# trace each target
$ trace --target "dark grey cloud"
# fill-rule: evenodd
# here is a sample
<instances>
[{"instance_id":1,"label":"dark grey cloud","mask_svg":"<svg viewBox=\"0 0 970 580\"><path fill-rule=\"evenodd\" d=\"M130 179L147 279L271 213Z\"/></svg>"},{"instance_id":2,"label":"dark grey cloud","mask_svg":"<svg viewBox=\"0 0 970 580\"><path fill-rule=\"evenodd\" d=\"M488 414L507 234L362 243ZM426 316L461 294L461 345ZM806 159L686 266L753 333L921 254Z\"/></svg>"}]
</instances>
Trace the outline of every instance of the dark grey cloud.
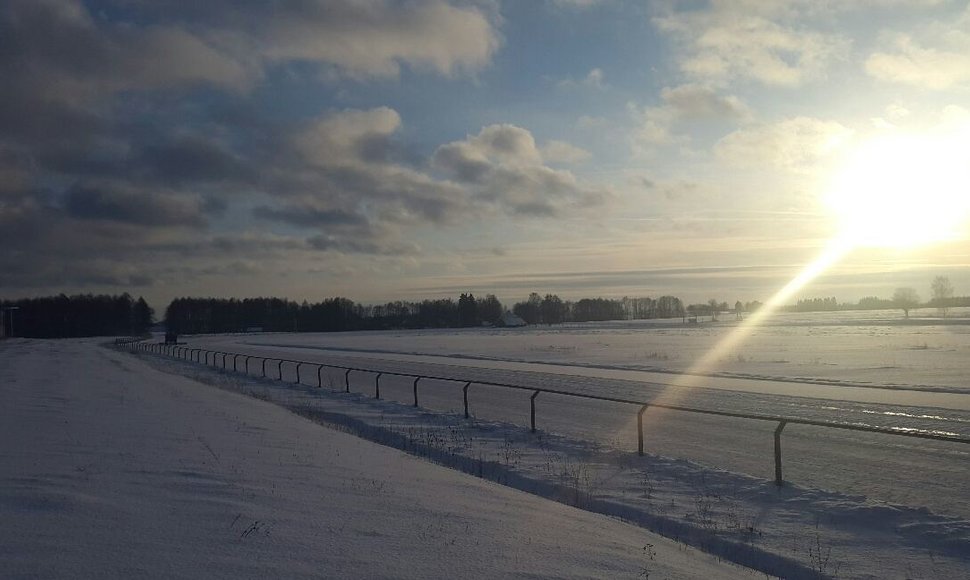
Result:
<instances>
[{"instance_id":1,"label":"dark grey cloud","mask_svg":"<svg viewBox=\"0 0 970 580\"><path fill-rule=\"evenodd\" d=\"M0 26L6 33L0 37L0 70L4 71L14 93L40 96L47 101L67 103L83 103L121 91L162 89L201 84L240 90L252 82L253 75L243 60L234 58L197 34L183 27L158 25L138 26L94 17L84 4L75 0L8 0L0 10Z\"/></svg>"},{"instance_id":2,"label":"dark grey cloud","mask_svg":"<svg viewBox=\"0 0 970 580\"><path fill-rule=\"evenodd\" d=\"M121 268L116 268L106 264L76 263L27 265L20 263L5 265L6 270L3 275L4 288L20 288L29 291L36 289L46 292L60 291L67 289L86 290L92 288L128 288L137 289L151 287L154 283L154 278L147 274L130 273ZM8 294L4 298L14 298Z\"/></svg>"},{"instance_id":3,"label":"dark grey cloud","mask_svg":"<svg viewBox=\"0 0 970 580\"><path fill-rule=\"evenodd\" d=\"M145 226L175 226L198 227L206 224L200 200L181 197L164 193L148 193L134 189L119 187L115 185L80 184L66 191L65 200L65 208L70 215L77 218L115 221Z\"/></svg>"},{"instance_id":4,"label":"dark grey cloud","mask_svg":"<svg viewBox=\"0 0 970 580\"><path fill-rule=\"evenodd\" d=\"M304 227L319 227L366 226L368 222L365 217L357 213L340 210L318 208L303 206L289 206L275 207L261 206L253 209L253 214L259 218L280 221Z\"/></svg>"},{"instance_id":5,"label":"dark grey cloud","mask_svg":"<svg viewBox=\"0 0 970 580\"><path fill-rule=\"evenodd\" d=\"M437 166L459 181L467 183L482 183L488 175L492 166L486 159L469 150L467 144L459 142L443 145L435 152L434 161Z\"/></svg>"},{"instance_id":6,"label":"dark grey cloud","mask_svg":"<svg viewBox=\"0 0 970 580\"><path fill-rule=\"evenodd\" d=\"M0 288L9 289L51 288L60 292L66 288L124 287L147 284L152 276L144 267L144 262L134 259L147 239L143 227L113 222L76 220L61 210L39 203L35 198L26 198L14 207L0 204L0 247L5 248L0 254Z\"/></svg>"},{"instance_id":7,"label":"dark grey cloud","mask_svg":"<svg viewBox=\"0 0 970 580\"><path fill-rule=\"evenodd\" d=\"M250 235L246 236L215 236L205 245L212 250L232 255L264 255L301 249L305 246L298 238L261 235Z\"/></svg>"},{"instance_id":8,"label":"dark grey cloud","mask_svg":"<svg viewBox=\"0 0 970 580\"><path fill-rule=\"evenodd\" d=\"M254 183L258 180L259 170L215 140L195 135L176 136L165 144L146 144L134 161L135 166L140 168L153 181L177 184L192 184L218 182L247 183Z\"/></svg>"},{"instance_id":9,"label":"dark grey cloud","mask_svg":"<svg viewBox=\"0 0 970 580\"><path fill-rule=\"evenodd\" d=\"M369 254L395 256L412 255L418 253L418 248L414 244L395 242L381 242L377 240L363 240L325 235L319 235L308 238L308 244L313 248L320 251L336 251L344 253Z\"/></svg>"}]
</instances>

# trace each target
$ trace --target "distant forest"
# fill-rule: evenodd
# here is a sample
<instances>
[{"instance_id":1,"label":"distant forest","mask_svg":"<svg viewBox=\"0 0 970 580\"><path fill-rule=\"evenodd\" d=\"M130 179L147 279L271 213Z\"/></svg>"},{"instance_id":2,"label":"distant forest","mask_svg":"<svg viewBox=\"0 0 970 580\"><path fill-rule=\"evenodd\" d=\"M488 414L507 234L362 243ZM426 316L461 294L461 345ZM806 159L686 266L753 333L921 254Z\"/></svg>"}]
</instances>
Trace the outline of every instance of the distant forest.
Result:
<instances>
[{"instance_id":1,"label":"distant forest","mask_svg":"<svg viewBox=\"0 0 970 580\"><path fill-rule=\"evenodd\" d=\"M254 331L277 332L305 332L501 326L506 322L505 314L508 310L527 324L554 324L614 320L709 317L716 320L724 312L740 317L756 311L763 305L759 301L727 303L712 299L705 303L685 305L679 297L667 295L656 298L585 298L575 301L563 300L556 294L541 295L533 291L526 300L507 308L493 294L478 297L470 293L460 295L458 299L429 299L418 302L397 301L379 305L362 305L346 298L330 298L318 303L298 302L277 298L226 299L222 298L177 298L169 305L164 316L167 328L179 334L217 333ZM782 309L791 312L803 312L898 308L896 301L867 297L856 303L839 303L834 297L801 300ZM947 301L951 306L970 305L970 299L952 298ZM934 306L933 300L923 306Z\"/></svg>"},{"instance_id":2,"label":"distant forest","mask_svg":"<svg viewBox=\"0 0 970 580\"><path fill-rule=\"evenodd\" d=\"M301 303L279 298L177 298L166 308L164 320L168 329L179 334L250 332L304 332L500 326L513 321L508 318L509 311L526 324L556 324L572 322L667 318L715 319L726 312L741 318L763 306L759 301L727 303L712 299L705 303L685 305L679 297L667 295L656 298L584 298L576 301L562 300L558 295L531 293L526 300L506 307L491 293L479 298L468 292L455 300L450 298L390 302L380 305L363 305L345 298L332 298L315 303ZM138 335L145 334L154 322L154 312L143 298L133 299L128 293L120 295L65 295L0 302L5 315L0 335L39 338ZM804 312L933 307L946 311L949 307L970 306L970 297L954 297L948 280L940 276L934 283L945 281L942 293L934 288L935 297L921 304L914 292L907 294L915 303L902 304L902 298L883 299L872 296L861 299L858 303L840 303L833 297L804 299L782 309L789 312Z\"/></svg>"},{"instance_id":3,"label":"distant forest","mask_svg":"<svg viewBox=\"0 0 970 580\"><path fill-rule=\"evenodd\" d=\"M178 298L167 307L165 318L167 327L180 334L256 331L335 331L380 329L474 327L485 325L500 326L505 322L506 307L492 294L480 298L469 293L460 295L457 301L450 299L425 300L418 302L396 301L381 305L362 305L345 298L331 298L318 303L298 303L277 298L229 299ZM678 297L608 299L600 298L564 301L554 294L540 295L533 292L526 301L514 304L510 310L527 324L552 324L634 318L638 319L680 317L686 313L683 304Z\"/></svg>"},{"instance_id":4,"label":"distant forest","mask_svg":"<svg viewBox=\"0 0 970 580\"><path fill-rule=\"evenodd\" d=\"M3 326L0 335L33 338L51 338L138 335L146 333L153 323L153 311L143 298L134 299L126 293L119 296L107 295L91 295L59 296L23 299L12 301L0 301L0 307L3 311Z\"/></svg>"}]
</instances>

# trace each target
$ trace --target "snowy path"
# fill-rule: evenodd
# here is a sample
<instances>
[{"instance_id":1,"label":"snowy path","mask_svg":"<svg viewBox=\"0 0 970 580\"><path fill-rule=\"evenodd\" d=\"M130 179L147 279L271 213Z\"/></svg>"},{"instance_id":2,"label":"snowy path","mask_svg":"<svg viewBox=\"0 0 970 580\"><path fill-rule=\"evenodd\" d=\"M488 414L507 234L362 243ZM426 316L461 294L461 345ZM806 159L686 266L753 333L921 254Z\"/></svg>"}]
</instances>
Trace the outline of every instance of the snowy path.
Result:
<instances>
[{"instance_id":1,"label":"snowy path","mask_svg":"<svg viewBox=\"0 0 970 580\"><path fill-rule=\"evenodd\" d=\"M119 577L280 578L636 577L681 578L754 578L753 573L613 519L577 510L433 465L396 451L314 424L267 402L205 386L186 378L158 372L138 358L77 341L7 341L0 348L0 519L0 576L7 578Z\"/></svg>"}]
</instances>

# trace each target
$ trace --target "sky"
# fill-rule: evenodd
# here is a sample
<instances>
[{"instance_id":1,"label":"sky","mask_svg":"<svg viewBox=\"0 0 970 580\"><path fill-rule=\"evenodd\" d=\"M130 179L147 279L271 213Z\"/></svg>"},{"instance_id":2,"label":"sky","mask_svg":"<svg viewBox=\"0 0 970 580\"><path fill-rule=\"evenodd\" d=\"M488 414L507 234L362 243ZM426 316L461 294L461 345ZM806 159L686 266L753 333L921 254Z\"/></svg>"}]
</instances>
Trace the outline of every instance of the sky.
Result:
<instances>
[{"instance_id":1,"label":"sky","mask_svg":"<svg viewBox=\"0 0 970 580\"><path fill-rule=\"evenodd\" d=\"M711 0L646 2L619 0L206 0L6 0L0 11L0 297L106 292L142 295L159 310L176 296L277 296L314 301L341 295L364 303L491 293L510 304L535 291L567 298L678 295L688 302L765 300L846 232L879 229L879 244L858 238L847 256L796 296L834 296L845 302L911 285L926 299L933 276L948 275L958 296L970 294L969 202L970 144L970 3L941 0Z\"/></svg>"}]
</instances>

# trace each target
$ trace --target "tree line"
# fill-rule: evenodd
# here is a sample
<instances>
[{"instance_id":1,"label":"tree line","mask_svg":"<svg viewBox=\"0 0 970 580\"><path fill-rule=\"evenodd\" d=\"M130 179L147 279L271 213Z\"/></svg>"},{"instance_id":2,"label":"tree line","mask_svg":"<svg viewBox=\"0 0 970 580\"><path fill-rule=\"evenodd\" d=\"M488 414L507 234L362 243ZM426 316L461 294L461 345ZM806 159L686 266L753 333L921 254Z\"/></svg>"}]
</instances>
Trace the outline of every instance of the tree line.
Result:
<instances>
[{"instance_id":1,"label":"tree line","mask_svg":"<svg viewBox=\"0 0 970 580\"><path fill-rule=\"evenodd\" d=\"M577 301L565 301L555 294L547 294L543 297L533 291L525 301L514 304L512 312L529 324L557 324L565 322L581 322L635 319L670 318L683 317L686 311L680 298L667 295L654 299L649 297L612 299L604 298L584 298Z\"/></svg>"},{"instance_id":2,"label":"tree line","mask_svg":"<svg viewBox=\"0 0 970 580\"><path fill-rule=\"evenodd\" d=\"M3 326L0 335L33 338L63 338L97 336L141 335L149 330L153 323L153 311L142 297L134 300L128 293L118 295L80 295L68 296L61 294L57 296L0 301L0 307L3 311Z\"/></svg>"},{"instance_id":3,"label":"tree line","mask_svg":"<svg viewBox=\"0 0 970 580\"><path fill-rule=\"evenodd\" d=\"M177 333L187 334L257 331L270 332L313 332L392 329L464 327L501 324L504 309L500 301L492 294L479 298L468 292L457 299L427 299L419 302L395 301L380 305L362 305L346 298L331 298L315 303L304 302L300 304L293 301L277 298L224 299L220 298L176 298L167 307L165 317L167 329Z\"/></svg>"},{"instance_id":4,"label":"tree line","mask_svg":"<svg viewBox=\"0 0 970 580\"><path fill-rule=\"evenodd\" d=\"M827 311L901 309L907 319L911 310L922 308L936 308L942 317L946 317L950 308L970 306L970 296L954 297L954 288L948 276L936 276L931 283L930 290L931 298L924 303L915 288L909 287L901 287L895 289L891 298L886 299L875 296L867 296L862 298L856 303L839 303L835 297L804 299L800 300L794 305L787 306L784 310L790 312L812 312Z\"/></svg>"},{"instance_id":5,"label":"tree line","mask_svg":"<svg viewBox=\"0 0 970 580\"><path fill-rule=\"evenodd\" d=\"M176 298L166 308L165 317L167 329L180 334L239 332L318 332L331 331L498 326L505 324L506 307L492 293L478 298L472 293L463 293L455 300L450 298L415 301L397 301L376 305L362 305L346 298L330 298L318 303L298 302L277 298L226 299L222 298ZM526 301L514 304L511 310L527 324L552 324L608 320L682 317L686 312L682 302L678 297L608 299L604 298L586 298L576 301L565 301L554 294L531 293Z\"/></svg>"},{"instance_id":6,"label":"tree line","mask_svg":"<svg viewBox=\"0 0 970 580\"><path fill-rule=\"evenodd\" d=\"M317 303L297 302L280 298L177 298L166 307L165 320L168 329L179 334L219 333L255 331L274 332L297 332L500 326L506 323L506 308L493 294L477 297L471 293L463 293L455 300L450 298L392 302L376 305L362 305L343 297L329 298ZM132 335L142 334L152 326L154 313L143 298L134 299L126 293L119 296L103 295L65 295L0 302L5 314L0 334L39 338ZM685 305L677 296L606 298L583 298L577 301L563 300L557 295L532 292L525 301L515 303L510 310L526 324L552 324L632 319L717 317L724 312L734 312L738 317L761 308L762 302L736 302L733 307L712 298L706 303ZM802 299L784 310L795 312L901 308L907 317L911 308L936 307L944 317L952 306L970 306L970 297L954 297L953 286L946 276L937 276L931 287L932 299L923 304L913 288L898 288L890 300L868 295L855 303L840 303L833 297Z\"/></svg>"}]
</instances>

